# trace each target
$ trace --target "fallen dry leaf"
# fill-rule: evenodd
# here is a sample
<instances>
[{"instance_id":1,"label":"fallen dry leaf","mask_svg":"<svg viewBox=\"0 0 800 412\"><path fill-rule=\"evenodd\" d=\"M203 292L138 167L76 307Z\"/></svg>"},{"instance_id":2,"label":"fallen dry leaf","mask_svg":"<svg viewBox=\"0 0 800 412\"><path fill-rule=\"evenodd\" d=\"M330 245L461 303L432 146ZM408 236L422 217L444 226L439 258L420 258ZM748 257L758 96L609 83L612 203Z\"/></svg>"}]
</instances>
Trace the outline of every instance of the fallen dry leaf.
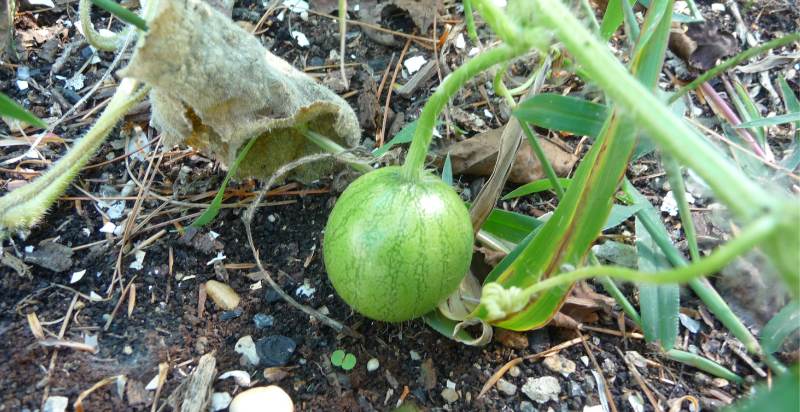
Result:
<instances>
[{"instance_id":1,"label":"fallen dry leaf","mask_svg":"<svg viewBox=\"0 0 800 412\"><path fill-rule=\"evenodd\" d=\"M502 127L478 134L470 138L452 145L440 152L442 162L448 152L451 158L453 173L480 176L490 176L497 156L499 143L503 129ZM508 181L519 184L523 184L544 178L545 175L538 160L527 142L523 142L517 153ZM559 176L565 176L572 168L578 159L573 154L546 140L540 139L539 141L545 154L552 164L554 169Z\"/></svg>"},{"instance_id":2,"label":"fallen dry leaf","mask_svg":"<svg viewBox=\"0 0 800 412\"><path fill-rule=\"evenodd\" d=\"M672 29L669 40L669 49L681 58L692 68L705 71L715 66L720 59L734 55L738 52L738 43L732 34L720 30L714 23L704 23L700 24L691 24Z\"/></svg>"}]
</instances>

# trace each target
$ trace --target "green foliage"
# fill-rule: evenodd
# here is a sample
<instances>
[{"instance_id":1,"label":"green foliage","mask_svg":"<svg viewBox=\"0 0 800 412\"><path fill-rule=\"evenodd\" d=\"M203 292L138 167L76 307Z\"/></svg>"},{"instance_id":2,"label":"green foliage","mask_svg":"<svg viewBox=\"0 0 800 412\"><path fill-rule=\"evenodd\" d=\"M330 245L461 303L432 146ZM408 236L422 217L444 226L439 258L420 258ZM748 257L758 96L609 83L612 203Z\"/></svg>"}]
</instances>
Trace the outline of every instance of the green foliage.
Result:
<instances>
[{"instance_id":1,"label":"green foliage","mask_svg":"<svg viewBox=\"0 0 800 412\"><path fill-rule=\"evenodd\" d=\"M520 121L527 122L537 126L553 130L568 132L577 135L584 135L594 137L598 136L609 113L608 107L601 104L591 102L580 98L549 93L541 93L533 96L520 103L513 113Z\"/></svg>"},{"instance_id":2,"label":"green foliage","mask_svg":"<svg viewBox=\"0 0 800 412\"><path fill-rule=\"evenodd\" d=\"M344 350L338 349L331 354L330 360L333 365L341 368L346 371L352 370L356 366L357 360L354 354L345 352Z\"/></svg>"},{"instance_id":3,"label":"green foliage","mask_svg":"<svg viewBox=\"0 0 800 412\"><path fill-rule=\"evenodd\" d=\"M796 112L777 116L766 118L757 119L742 123L739 125L733 127L740 128L751 128L783 124L800 121L800 112Z\"/></svg>"},{"instance_id":4,"label":"green foliage","mask_svg":"<svg viewBox=\"0 0 800 412\"><path fill-rule=\"evenodd\" d=\"M800 385L800 371L798 367L794 367L791 372L780 377L774 381L771 386L763 384L756 388L755 394L750 398L738 403L724 409L725 412L761 412L766 410L783 411L796 411L800 402L800 391L797 390Z\"/></svg>"},{"instance_id":5,"label":"green foliage","mask_svg":"<svg viewBox=\"0 0 800 412\"><path fill-rule=\"evenodd\" d=\"M0 93L0 115L10 117L41 128L46 128L47 124L43 121L23 108L3 93Z\"/></svg>"},{"instance_id":6,"label":"green foliage","mask_svg":"<svg viewBox=\"0 0 800 412\"><path fill-rule=\"evenodd\" d=\"M549 190L554 187L549 179L540 179L521 186L504 196L501 200L509 200L520 197ZM567 178L559 178L558 180L561 186L565 188L569 186L571 179Z\"/></svg>"},{"instance_id":7,"label":"green foliage","mask_svg":"<svg viewBox=\"0 0 800 412\"><path fill-rule=\"evenodd\" d=\"M800 328L800 302L794 301L786 306L765 325L760 334L760 340L764 353L771 354L778 350L788 336L792 333Z\"/></svg>"},{"instance_id":8,"label":"green foliage","mask_svg":"<svg viewBox=\"0 0 800 412\"><path fill-rule=\"evenodd\" d=\"M199 228L209 223L215 219L218 214L221 207L224 196L224 193L230 180L236 173L241 162L246 156L257 139L253 138L241 149L234 162L230 167L214 198L204 213L197 218L191 225L193 227Z\"/></svg>"},{"instance_id":9,"label":"green foliage","mask_svg":"<svg viewBox=\"0 0 800 412\"><path fill-rule=\"evenodd\" d=\"M448 152L443 166L442 175L442 179L448 186L453 186L453 177L451 157Z\"/></svg>"},{"instance_id":10,"label":"green foliage","mask_svg":"<svg viewBox=\"0 0 800 412\"><path fill-rule=\"evenodd\" d=\"M680 292L678 284L656 285L644 283L639 286L639 295L641 319L641 325L647 342L657 342L664 351L672 349L678 336L680 299ZM639 269L643 271L655 272L671 268L666 258L660 251L648 232L637 218L636 227L636 245L638 256Z\"/></svg>"},{"instance_id":11,"label":"green foliage","mask_svg":"<svg viewBox=\"0 0 800 412\"><path fill-rule=\"evenodd\" d=\"M148 29L146 22L139 16L115 2L111 0L91 0L93 4L106 10L113 14L121 20L138 28L143 31L147 31Z\"/></svg>"}]
</instances>

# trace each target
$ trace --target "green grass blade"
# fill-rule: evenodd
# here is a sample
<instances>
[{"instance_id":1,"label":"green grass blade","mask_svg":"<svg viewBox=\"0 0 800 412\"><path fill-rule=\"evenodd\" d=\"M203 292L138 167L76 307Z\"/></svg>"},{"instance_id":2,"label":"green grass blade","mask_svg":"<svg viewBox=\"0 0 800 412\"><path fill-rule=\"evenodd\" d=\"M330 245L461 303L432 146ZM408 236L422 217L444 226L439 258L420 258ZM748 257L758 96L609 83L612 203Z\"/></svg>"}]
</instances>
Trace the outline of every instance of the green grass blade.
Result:
<instances>
[{"instance_id":1,"label":"green grass blade","mask_svg":"<svg viewBox=\"0 0 800 412\"><path fill-rule=\"evenodd\" d=\"M375 149L372 153L374 157L379 157L383 155L395 146L399 144L410 143L416 130L419 121L418 119L408 123L390 140L380 147Z\"/></svg>"},{"instance_id":2,"label":"green grass blade","mask_svg":"<svg viewBox=\"0 0 800 412\"><path fill-rule=\"evenodd\" d=\"M778 82L785 108L787 113L793 113L800 112L800 101L795 94L783 76L780 76ZM795 123L795 127L798 129L797 132L800 133L800 121Z\"/></svg>"},{"instance_id":3,"label":"green grass blade","mask_svg":"<svg viewBox=\"0 0 800 412\"><path fill-rule=\"evenodd\" d=\"M13 100L3 93L0 93L0 115L10 117L40 128L46 128L47 124L43 121L19 105Z\"/></svg>"},{"instance_id":4,"label":"green grass blade","mask_svg":"<svg viewBox=\"0 0 800 412\"><path fill-rule=\"evenodd\" d=\"M795 112L782 115L754 120L742 123L738 125L732 127L739 128L749 128L769 126L782 124L796 122L800 121L800 112Z\"/></svg>"},{"instance_id":5,"label":"green grass blade","mask_svg":"<svg viewBox=\"0 0 800 412\"><path fill-rule=\"evenodd\" d=\"M756 388L754 395L737 403L723 410L726 412L764 412L765 410L782 411L797 411L800 404L800 391L797 390L800 385L800 370L796 367L789 373L784 375L773 381L771 385L763 384Z\"/></svg>"},{"instance_id":6,"label":"green grass blade","mask_svg":"<svg viewBox=\"0 0 800 412\"><path fill-rule=\"evenodd\" d=\"M442 180L450 186L454 185L453 184L453 176L451 158L448 152L443 166L442 175Z\"/></svg>"},{"instance_id":7,"label":"green grass blade","mask_svg":"<svg viewBox=\"0 0 800 412\"><path fill-rule=\"evenodd\" d=\"M230 180L235 174L241 161L245 158L250 149L258 138L252 138L240 152L233 163L230 167L217 193L207 209L191 224L191 227L199 228L209 223L215 219L218 214L221 207L224 196L224 193Z\"/></svg>"},{"instance_id":8,"label":"green grass blade","mask_svg":"<svg viewBox=\"0 0 800 412\"><path fill-rule=\"evenodd\" d=\"M800 302L794 301L786 306L765 325L760 334L760 341L765 354L771 354L778 350L788 336L796 330L800 328Z\"/></svg>"},{"instance_id":9,"label":"green grass blade","mask_svg":"<svg viewBox=\"0 0 800 412\"><path fill-rule=\"evenodd\" d=\"M643 284L639 285L639 294L641 318L641 325L647 342L658 342L664 351L673 349L679 330L680 290L678 285L664 285ZM645 272L655 272L671 268L669 263L639 219L636 218L636 246L638 255L639 270Z\"/></svg>"},{"instance_id":10,"label":"green grass blade","mask_svg":"<svg viewBox=\"0 0 800 412\"><path fill-rule=\"evenodd\" d=\"M543 225L543 222L533 217L514 212L507 211L494 208L481 228L481 229L502 240L515 244L519 244L535 230Z\"/></svg>"},{"instance_id":11,"label":"green grass blade","mask_svg":"<svg viewBox=\"0 0 800 412\"><path fill-rule=\"evenodd\" d=\"M736 93L731 99L736 107L737 111L741 115L743 124L751 121L758 120L762 118L758 109L747 91L741 83L736 80L733 85ZM758 143L762 148L765 147L766 141L763 127L752 127L750 131L755 137Z\"/></svg>"},{"instance_id":12,"label":"green grass blade","mask_svg":"<svg viewBox=\"0 0 800 412\"><path fill-rule=\"evenodd\" d=\"M695 229L686 195L686 191L682 172L678 163L673 158L668 155L662 155L662 163L667 174L670 185L679 208L679 212L684 232L689 248L691 257L694 262L700 259Z\"/></svg>"},{"instance_id":13,"label":"green grass blade","mask_svg":"<svg viewBox=\"0 0 800 412\"><path fill-rule=\"evenodd\" d=\"M673 349L666 352L666 354L669 359L689 365L713 375L735 383L742 383L743 379L739 376L721 365L708 359L693 353Z\"/></svg>"},{"instance_id":14,"label":"green grass blade","mask_svg":"<svg viewBox=\"0 0 800 412\"><path fill-rule=\"evenodd\" d=\"M584 135L594 137L598 135L609 113L608 107L603 105L591 102L580 98L549 93L542 93L531 97L520 103L513 113L521 122L526 122L536 126L554 130L567 132L577 135Z\"/></svg>"},{"instance_id":15,"label":"green grass blade","mask_svg":"<svg viewBox=\"0 0 800 412\"><path fill-rule=\"evenodd\" d=\"M607 6L600 28L600 34L603 40L609 40L613 34L619 28L623 21L624 16L622 8L621 2L626 0L609 0ZM636 0L627 0L632 6Z\"/></svg>"},{"instance_id":16,"label":"green grass blade","mask_svg":"<svg viewBox=\"0 0 800 412\"><path fill-rule=\"evenodd\" d=\"M549 179L540 179L521 186L504 196L501 200L509 200L520 197L549 190L553 188L552 183ZM567 188L572 180L568 178L559 178L558 180L562 187Z\"/></svg>"}]
</instances>

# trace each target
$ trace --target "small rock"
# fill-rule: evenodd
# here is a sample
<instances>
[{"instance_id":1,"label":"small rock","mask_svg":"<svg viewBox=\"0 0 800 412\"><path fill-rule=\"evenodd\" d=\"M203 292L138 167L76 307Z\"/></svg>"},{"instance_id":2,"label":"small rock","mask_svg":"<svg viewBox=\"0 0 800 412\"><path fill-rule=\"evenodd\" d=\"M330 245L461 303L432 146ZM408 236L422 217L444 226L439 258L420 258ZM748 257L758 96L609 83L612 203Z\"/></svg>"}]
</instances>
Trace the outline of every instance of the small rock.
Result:
<instances>
[{"instance_id":1,"label":"small rock","mask_svg":"<svg viewBox=\"0 0 800 412\"><path fill-rule=\"evenodd\" d=\"M72 248L53 242L43 242L38 245L38 249L25 256L24 261L58 273L67 271L73 264L71 257L73 254Z\"/></svg>"},{"instance_id":2,"label":"small rock","mask_svg":"<svg viewBox=\"0 0 800 412\"><path fill-rule=\"evenodd\" d=\"M442 398L448 403L452 403L456 402L459 398L458 392L457 392L453 389L449 388L445 388L441 393Z\"/></svg>"},{"instance_id":3,"label":"small rock","mask_svg":"<svg viewBox=\"0 0 800 412\"><path fill-rule=\"evenodd\" d=\"M546 376L538 378L528 378L526 383L522 386L522 392L532 400L540 404L545 403L551 400L557 401L561 390L560 384L557 378L550 376Z\"/></svg>"},{"instance_id":4,"label":"small rock","mask_svg":"<svg viewBox=\"0 0 800 412\"><path fill-rule=\"evenodd\" d=\"M572 397L581 397L581 398L585 396L585 393L579 383L574 381L570 381L569 384L569 395Z\"/></svg>"},{"instance_id":5,"label":"small rock","mask_svg":"<svg viewBox=\"0 0 800 412\"><path fill-rule=\"evenodd\" d=\"M519 367L515 366L512 366L509 371L509 375L513 377L518 377L521 375L521 371Z\"/></svg>"},{"instance_id":6,"label":"small rock","mask_svg":"<svg viewBox=\"0 0 800 412\"><path fill-rule=\"evenodd\" d=\"M416 361L422 360L421 359L421 357L419 353L415 351L411 350L410 353L411 360Z\"/></svg>"},{"instance_id":7,"label":"small rock","mask_svg":"<svg viewBox=\"0 0 800 412\"><path fill-rule=\"evenodd\" d=\"M258 351L255 343L250 335L246 335L238 340L235 346L235 352L241 354L243 358L249 366L256 366L260 364L260 359Z\"/></svg>"},{"instance_id":8,"label":"small rock","mask_svg":"<svg viewBox=\"0 0 800 412\"><path fill-rule=\"evenodd\" d=\"M228 321L237 318L241 316L244 310L240 307L235 308L237 309L222 312L220 315L220 320L223 321Z\"/></svg>"},{"instance_id":9,"label":"small rock","mask_svg":"<svg viewBox=\"0 0 800 412\"><path fill-rule=\"evenodd\" d=\"M380 366L379 360L375 358L371 358L367 363L366 367L368 372L373 372L377 370Z\"/></svg>"},{"instance_id":10,"label":"small rock","mask_svg":"<svg viewBox=\"0 0 800 412\"><path fill-rule=\"evenodd\" d=\"M277 382L283 379L288 376L288 372L284 369L279 367L270 367L264 369L263 373L265 378L268 382L273 383Z\"/></svg>"},{"instance_id":11,"label":"small rock","mask_svg":"<svg viewBox=\"0 0 800 412\"><path fill-rule=\"evenodd\" d=\"M207 352L209 343L208 338L204 336L200 336L195 342L195 351L199 354L204 354Z\"/></svg>"},{"instance_id":12,"label":"small rock","mask_svg":"<svg viewBox=\"0 0 800 412\"><path fill-rule=\"evenodd\" d=\"M723 378L714 378L713 380L712 378L712 383L715 387L719 388L723 388L729 385L729 381Z\"/></svg>"},{"instance_id":13,"label":"small rock","mask_svg":"<svg viewBox=\"0 0 800 412\"><path fill-rule=\"evenodd\" d=\"M520 412L538 412L531 402L527 401L522 401L519 408Z\"/></svg>"},{"instance_id":14,"label":"small rock","mask_svg":"<svg viewBox=\"0 0 800 412\"><path fill-rule=\"evenodd\" d=\"M129 345L125 345L123 348L123 354L127 355L131 355L133 352L133 348Z\"/></svg>"},{"instance_id":15,"label":"small rock","mask_svg":"<svg viewBox=\"0 0 800 412\"><path fill-rule=\"evenodd\" d=\"M613 376L616 375L617 369L617 364L609 358L604 359L604 360L602 364L602 368L605 373L609 376Z\"/></svg>"},{"instance_id":16,"label":"small rock","mask_svg":"<svg viewBox=\"0 0 800 412\"><path fill-rule=\"evenodd\" d=\"M601 405L595 405L591 406L584 406L583 412L604 412L605 408Z\"/></svg>"},{"instance_id":17,"label":"small rock","mask_svg":"<svg viewBox=\"0 0 800 412\"><path fill-rule=\"evenodd\" d=\"M268 410L272 412L290 412L294 411L294 406L292 400L284 390L277 386L258 387L247 390L237 395L230 404L229 409L230 412L246 412L263 411L268 406Z\"/></svg>"},{"instance_id":18,"label":"small rock","mask_svg":"<svg viewBox=\"0 0 800 412\"><path fill-rule=\"evenodd\" d=\"M499 379L496 385L498 390L502 393L508 396L512 396L516 394L517 390L517 386L503 379Z\"/></svg>"},{"instance_id":19,"label":"small rock","mask_svg":"<svg viewBox=\"0 0 800 412\"><path fill-rule=\"evenodd\" d=\"M253 318L256 328L261 329L272 327L274 323L274 319L273 316L262 313L257 313Z\"/></svg>"},{"instance_id":20,"label":"small rock","mask_svg":"<svg viewBox=\"0 0 800 412\"><path fill-rule=\"evenodd\" d=\"M570 374L575 372L576 368L576 364L572 361L558 354L546 357L543 362L546 367L550 370L554 372L562 374L564 377L568 377Z\"/></svg>"},{"instance_id":21,"label":"small rock","mask_svg":"<svg viewBox=\"0 0 800 412\"><path fill-rule=\"evenodd\" d=\"M291 338L280 335L273 335L259 339L256 344L257 353L260 360L260 366L265 367L284 366L290 359L296 348L296 343Z\"/></svg>"},{"instance_id":22,"label":"small rock","mask_svg":"<svg viewBox=\"0 0 800 412\"><path fill-rule=\"evenodd\" d=\"M46 399L43 409L43 412L63 412L66 410L69 401L67 397L59 396L51 396Z\"/></svg>"},{"instance_id":23,"label":"small rock","mask_svg":"<svg viewBox=\"0 0 800 412\"><path fill-rule=\"evenodd\" d=\"M266 290L264 297L265 300L267 304L273 303L279 301L282 299L280 295L273 289L271 287Z\"/></svg>"},{"instance_id":24,"label":"small rock","mask_svg":"<svg viewBox=\"0 0 800 412\"><path fill-rule=\"evenodd\" d=\"M224 409L228 407L232 399L230 395L226 392L216 392L212 394L210 402L209 409L212 412L216 412Z\"/></svg>"},{"instance_id":25,"label":"small rock","mask_svg":"<svg viewBox=\"0 0 800 412\"><path fill-rule=\"evenodd\" d=\"M589 365L590 360L588 356L581 356L581 361L584 365L584 366L588 367Z\"/></svg>"},{"instance_id":26,"label":"small rock","mask_svg":"<svg viewBox=\"0 0 800 412\"><path fill-rule=\"evenodd\" d=\"M234 309L238 306L241 299L239 295L227 284L214 280L210 280L205 283L207 295L213 300L215 304L224 310L228 310L229 311Z\"/></svg>"},{"instance_id":27,"label":"small rock","mask_svg":"<svg viewBox=\"0 0 800 412\"><path fill-rule=\"evenodd\" d=\"M720 3L712 3L711 6L712 11L714 11L720 13L725 12L726 9L724 4Z\"/></svg>"}]
</instances>

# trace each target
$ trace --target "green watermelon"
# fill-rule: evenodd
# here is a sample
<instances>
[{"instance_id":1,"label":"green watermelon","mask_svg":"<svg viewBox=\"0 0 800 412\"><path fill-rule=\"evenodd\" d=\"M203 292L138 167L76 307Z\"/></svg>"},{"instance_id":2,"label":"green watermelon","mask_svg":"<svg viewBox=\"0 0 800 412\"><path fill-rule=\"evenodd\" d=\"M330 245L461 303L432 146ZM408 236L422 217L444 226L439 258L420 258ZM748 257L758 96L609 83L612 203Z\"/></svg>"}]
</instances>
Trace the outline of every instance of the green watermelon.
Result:
<instances>
[{"instance_id":1,"label":"green watermelon","mask_svg":"<svg viewBox=\"0 0 800 412\"><path fill-rule=\"evenodd\" d=\"M332 211L326 226L323 244L324 262L330 279L339 296L354 309L365 316L379 321L398 322L413 319L431 311L457 288L469 267L472 255L473 233L469 214L463 202L451 187L430 173L424 173L418 181L412 181L403 175L401 167L390 166L365 174L353 182L341 195Z\"/></svg>"}]
</instances>

